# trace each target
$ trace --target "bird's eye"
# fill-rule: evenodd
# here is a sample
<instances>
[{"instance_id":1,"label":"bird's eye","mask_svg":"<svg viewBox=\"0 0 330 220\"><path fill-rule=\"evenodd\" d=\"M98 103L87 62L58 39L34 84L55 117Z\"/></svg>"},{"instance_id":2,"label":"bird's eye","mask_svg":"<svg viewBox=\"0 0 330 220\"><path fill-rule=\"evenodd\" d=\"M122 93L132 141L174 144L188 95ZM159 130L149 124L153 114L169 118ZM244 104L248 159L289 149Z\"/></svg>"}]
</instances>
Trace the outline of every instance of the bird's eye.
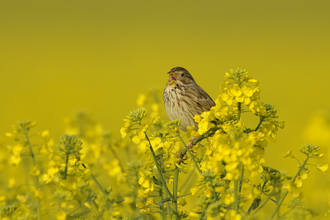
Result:
<instances>
[{"instance_id":1,"label":"bird's eye","mask_svg":"<svg viewBox=\"0 0 330 220\"><path fill-rule=\"evenodd\" d=\"M183 78L184 74L184 73L182 73L181 75Z\"/></svg>"}]
</instances>

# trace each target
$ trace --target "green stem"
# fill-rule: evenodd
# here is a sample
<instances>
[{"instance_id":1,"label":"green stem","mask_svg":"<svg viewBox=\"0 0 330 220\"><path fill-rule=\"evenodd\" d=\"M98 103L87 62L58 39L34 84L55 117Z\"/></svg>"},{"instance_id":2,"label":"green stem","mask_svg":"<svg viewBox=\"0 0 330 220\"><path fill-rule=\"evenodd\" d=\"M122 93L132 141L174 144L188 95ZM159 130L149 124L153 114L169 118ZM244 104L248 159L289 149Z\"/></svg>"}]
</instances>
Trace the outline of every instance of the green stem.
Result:
<instances>
[{"instance_id":1,"label":"green stem","mask_svg":"<svg viewBox=\"0 0 330 220\"><path fill-rule=\"evenodd\" d=\"M244 167L242 164L241 176L240 177L239 187L239 191L238 195L239 193L238 198L238 206L239 206L241 195L243 181L244 173Z\"/></svg>"},{"instance_id":2,"label":"green stem","mask_svg":"<svg viewBox=\"0 0 330 220\"><path fill-rule=\"evenodd\" d=\"M268 197L268 199L269 199L277 205L278 204L277 201L276 201L273 199L267 194L262 190L262 193Z\"/></svg>"},{"instance_id":3,"label":"green stem","mask_svg":"<svg viewBox=\"0 0 330 220\"><path fill-rule=\"evenodd\" d=\"M280 216L282 217L286 215L291 212L294 208L296 208L297 205L294 206L290 208L292 209L290 209L282 215Z\"/></svg>"},{"instance_id":4,"label":"green stem","mask_svg":"<svg viewBox=\"0 0 330 220\"><path fill-rule=\"evenodd\" d=\"M257 131L261 125L264 119L264 118L265 117L261 116L259 123L255 129L254 131Z\"/></svg>"},{"instance_id":5,"label":"green stem","mask_svg":"<svg viewBox=\"0 0 330 220\"><path fill-rule=\"evenodd\" d=\"M301 167L301 164L299 160L294 156L292 154L293 157L299 164Z\"/></svg>"},{"instance_id":6,"label":"green stem","mask_svg":"<svg viewBox=\"0 0 330 220\"><path fill-rule=\"evenodd\" d=\"M144 134L145 133L146 138L148 141L150 146L150 150L152 154L153 158L154 161L159 175L163 185L165 188L165 190L172 199L174 198L170 191L169 190L167 186L164 178L162 174L163 174L163 173L158 163L155 153L153 149L150 141L146 132L145 130Z\"/></svg>"},{"instance_id":7,"label":"green stem","mask_svg":"<svg viewBox=\"0 0 330 220\"><path fill-rule=\"evenodd\" d=\"M110 149L115 158L118 160L119 164L119 166L120 166L123 173L126 173L123 165L122 164L120 159L115 151L112 147L110 143L109 142L108 146Z\"/></svg>"},{"instance_id":8,"label":"green stem","mask_svg":"<svg viewBox=\"0 0 330 220\"><path fill-rule=\"evenodd\" d=\"M35 160L35 156L33 152L32 146L30 142L27 129L24 129L24 133L26 138L26 142L29 147L32 159L33 164L35 167L36 163ZM41 220L41 213L40 200L41 199L37 198L37 219L40 220ZM34 177L34 184L37 191L39 188L39 183L38 176L34 176L33 179Z\"/></svg>"},{"instance_id":9,"label":"green stem","mask_svg":"<svg viewBox=\"0 0 330 220\"><path fill-rule=\"evenodd\" d=\"M194 163L197 170L198 170L199 174L203 173L202 172L199 167L195 158L190 149L185 143L179 133L178 131L178 136L182 143L184 144L186 151L188 151L189 155L192 159Z\"/></svg>"},{"instance_id":10,"label":"green stem","mask_svg":"<svg viewBox=\"0 0 330 220\"><path fill-rule=\"evenodd\" d=\"M181 196L178 196L178 198L184 197L187 196L192 195L192 193L187 193L189 194L185 194Z\"/></svg>"},{"instance_id":11,"label":"green stem","mask_svg":"<svg viewBox=\"0 0 330 220\"><path fill-rule=\"evenodd\" d=\"M97 180L93 174L91 172L91 177L92 179L98 187L100 190L104 195L108 195L101 185ZM82 163L82 165L86 170L87 168L85 165L85 164Z\"/></svg>"},{"instance_id":12,"label":"green stem","mask_svg":"<svg viewBox=\"0 0 330 220\"><path fill-rule=\"evenodd\" d=\"M242 103L238 102L238 115L237 118L239 122L241 118L241 104Z\"/></svg>"},{"instance_id":13,"label":"green stem","mask_svg":"<svg viewBox=\"0 0 330 220\"><path fill-rule=\"evenodd\" d=\"M280 199L281 194L281 190L279 186L277 190L277 188L275 184L273 185L275 186L273 186L275 190L276 194L275 192L276 200L276 204L278 204L278 202L279 202L281 198ZM278 209L277 214L277 218L279 218L280 214L280 209Z\"/></svg>"},{"instance_id":14,"label":"green stem","mask_svg":"<svg viewBox=\"0 0 330 220\"><path fill-rule=\"evenodd\" d=\"M204 139L214 135L215 133L218 129L219 128L214 128L212 129L208 132L204 134L198 138L196 139L192 142L192 146L193 146L200 142ZM182 156L184 156L187 152L189 148L184 148L181 153Z\"/></svg>"},{"instance_id":15,"label":"green stem","mask_svg":"<svg viewBox=\"0 0 330 220\"><path fill-rule=\"evenodd\" d=\"M173 189L173 212L174 216L173 216L174 218L172 219L177 220L179 219L178 216L178 208L177 201L178 195L177 197L178 184L179 174L179 170L177 167L176 170L174 172Z\"/></svg>"},{"instance_id":16,"label":"green stem","mask_svg":"<svg viewBox=\"0 0 330 220\"><path fill-rule=\"evenodd\" d=\"M166 203L168 215L169 216L169 220L172 220L171 213L171 206L169 202ZM163 187L165 194L165 198L168 198L168 193L165 188L165 186L163 186ZM161 157L162 168L164 171L164 162L163 157ZM164 211L163 212L164 217L165 215L164 220L166 219L166 215ZM164 180L165 178L165 174L163 171L163 175L162 173Z\"/></svg>"},{"instance_id":17,"label":"green stem","mask_svg":"<svg viewBox=\"0 0 330 220\"><path fill-rule=\"evenodd\" d=\"M275 215L279 209L283 202L289 191L286 191L278 203L278 204L275 209L271 215L269 219L272 220ZM309 159L310 156L308 154L307 157L303 164L300 168L299 170L291 182L291 184L295 184L294 183L296 179L299 175L300 173L304 168L306 164Z\"/></svg>"},{"instance_id":18,"label":"green stem","mask_svg":"<svg viewBox=\"0 0 330 220\"><path fill-rule=\"evenodd\" d=\"M108 195L107 194L103 188L97 180L93 174L91 174L91 177L92 179L96 184L100 190L104 195Z\"/></svg>"},{"instance_id":19,"label":"green stem","mask_svg":"<svg viewBox=\"0 0 330 220\"><path fill-rule=\"evenodd\" d=\"M184 182L180 187L179 192L182 192L182 190L187 183L188 183L190 178L191 178L194 173L193 170L189 173L189 174L187 178L186 178Z\"/></svg>"},{"instance_id":20,"label":"green stem","mask_svg":"<svg viewBox=\"0 0 330 220\"><path fill-rule=\"evenodd\" d=\"M267 204L270 199L271 195L272 197L275 192L274 188L270 194L270 197L267 197L267 198L263 204L259 206L257 210L256 209L252 215L254 215L259 211Z\"/></svg>"}]
</instances>

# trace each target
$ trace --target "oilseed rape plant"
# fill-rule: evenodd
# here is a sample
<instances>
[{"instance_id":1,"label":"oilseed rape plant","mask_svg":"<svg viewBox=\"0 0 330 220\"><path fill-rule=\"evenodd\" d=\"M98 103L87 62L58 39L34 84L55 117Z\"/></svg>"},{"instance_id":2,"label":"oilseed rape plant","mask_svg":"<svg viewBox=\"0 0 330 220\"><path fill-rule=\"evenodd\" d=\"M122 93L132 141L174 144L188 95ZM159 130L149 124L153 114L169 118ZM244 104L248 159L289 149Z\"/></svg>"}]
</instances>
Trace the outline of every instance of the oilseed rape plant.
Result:
<instances>
[{"instance_id":1,"label":"oilseed rape plant","mask_svg":"<svg viewBox=\"0 0 330 220\"><path fill-rule=\"evenodd\" d=\"M138 108L128 114L120 131L121 137L117 137L98 123L86 112L77 112L72 118L66 118L66 132L56 144L49 131L34 132L37 123L29 121L17 122L6 136L12 139L13 144L1 147L1 155L0 160L2 173L0 195L0 215L1 219L125 219L168 219L172 220L187 219L227 219L231 220L250 219L310 219L321 218L325 213L318 215L312 210L304 206L301 189L312 168L326 175L328 164L313 164L313 161L323 157L319 147L311 144L303 144L299 150L305 158L301 160L295 156L296 152L289 150L283 157L294 159L298 164L297 172L291 175L268 166L264 157L271 142L276 139L279 129L284 129L284 122L279 120L274 106L261 102L259 82L251 77L246 70L237 69L226 73L224 82L220 87L220 94L215 101L216 105L208 111L194 117L199 128L187 127L187 132L179 131L180 120L169 121L163 107L162 90L152 88L145 94L139 96L137 102ZM244 119L255 116L259 121L253 126L247 126ZM189 140L193 140L191 145L187 145Z\"/></svg>"}]
</instances>

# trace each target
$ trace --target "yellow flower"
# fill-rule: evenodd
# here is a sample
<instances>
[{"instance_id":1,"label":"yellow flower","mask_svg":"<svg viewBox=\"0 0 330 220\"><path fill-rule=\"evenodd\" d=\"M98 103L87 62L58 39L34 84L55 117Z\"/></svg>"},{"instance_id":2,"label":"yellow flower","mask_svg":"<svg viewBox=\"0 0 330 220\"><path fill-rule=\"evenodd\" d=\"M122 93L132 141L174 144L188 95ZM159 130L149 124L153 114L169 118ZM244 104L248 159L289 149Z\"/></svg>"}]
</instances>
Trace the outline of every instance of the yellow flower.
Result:
<instances>
[{"instance_id":1,"label":"yellow flower","mask_svg":"<svg viewBox=\"0 0 330 220\"><path fill-rule=\"evenodd\" d=\"M134 136L132 139L133 143L138 144L140 143L141 139L140 140L139 136Z\"/></svg>"},{"instance_id":2,"label":"yellow flower","mask_svg":"<svg viewBox=\"0 0 330 220\"><path fill-rule=\"evenodd\" d=\"M199 123L202 119L200 115L195 115L194 118L195 122Z\"/></svg>"},{"instance_id":3,"label":"yellow flower","mask_svg":"<svg viewBox=\"0 0 330 220\"><path fill-rule=\"evenodd\" d=\"M235 86L231 87L230 91L232 95L238 97L242 95L242 91L238 86Z\"/></svg>"},{"instance_id":4,"label":"yellow flower","mask_svg":"<svg viewBox=\"0 0 330 220\"><path fill-rule=\"evenodd\" d=\"M275 128L276 128L274 124L269 124L271 123L263 125L262 130L263 133L268 136L271 135Z\"/></svg>"},{"instance_id":5,"label":"yellow flower","mask_svg":"<svg viewBox=\"0 0 330 220\"><path fill-rule=\"evenodd\" d=\"M136 207L140 209L146 209L147 207L148 206L143 203L144 202L139 201L136 203Z\"/></svg>"},{"instance_id":6,"label":"yellow flower","mask_svg":"<svg viewBox=\"0 0 330 220\"><path fill-rule=\"evenodd\" d=\"M229 213L229 220L241 220L242 218L243 217L239 214L235 214L237 213L233 210L230 210Z\"/></svg>"},{"instance_id":7,"label":"yellow flower","mask_svg":"<svg viewBox=\"0 0 330 220\"><path fill-rule=\"evenodd\" d=\"M87 202L84 203L84 204L87 208L91 209L92 208L90 204Z\"/></svg>"},{"instance_id":8,"label":"yellow flower","mask_svg":"<svg viewBox=\"0 0 330 220\"><path fill-rule=\"evenodd\" d=\"M187 138L191 138L192 136L195 137L195 135L199 134L196 132L195 132L194 128L194 124L193 126L187 126L187 130L186 134Z\"/></svg>"},{"instance_id":9,"label":"yellow flower","mask_svg":"<svg viewBox=\"0 0 330 220\"><path fill-rule=\"evenodd\" d=\"M56 219L59 220L65 220L67 216L67 214L63 211L61 211L56 214Z\"/></svg>"},{"instance_id":10,"label":"yellow flower","mask_svg":"<svg viewBox=\"0 0 330 220\"><path fill-rule=\"evenodd\" d=\"M25 203L27 201L28 197L27 195L18 195L16 196L17 200L18 200L23 203Z\"/></svg>"},{"instance_id":11,"label":"yellow flower","mask_svg":"<svg viewBox=\"0 0 330 220\"><path fill-rule=\"evenodd\" d=\"M104 165L106 166L106 169L108 169L108 174L111 176L117 176L122 174L122 172L121 168L119 164L119 161L117 159L113 159L108 165Z\"/></svg>"},{"instance_id":12,"label":"yellow flower","mask_svg":"<svg viewBox=\"0 0 330 220\"><path fill-rule=\"evenodd\" d=\"M291 156L292 152L292 148L291 150L286 153L285 153L283 157L285 158Z\"/></svg>"},{"instance_id":13,"label":"yellow flower","mask_svg":"<svg viewBox=\"0 0 330 220\"><path fill-rule=\"evenodd\" d=\"M4 135L7 137L12 137L12 134L8 132Z\"/></svg>"},{"instance_id":14,"label":"yellow flower","mask_svg":"<svg viewBox=\"0 0 330 220\"><path fill-rule=\"evenodd\" d=\"M199 190L199 188L197 187L193 187L195 188L191 188L190 191L192 194L193 195L195 195Z\"/></svg>"},{"instance_id":15,"label":"yellow flower","mask_svg":"<svg viewBox=\"0 0 330 220\"><path fill-rule=\"evenodd\" d=\"M21 151L23 150L23 146L21 144L17 144L14 146L9 146L9 148L11 152L12 155L11 155L9 163L14 166L19 164L22 158L21 157Z\"/></svg>"},{"instance_id":16,"label":"yellow flower","mask_svg":"<svg viewBox=\"0 0 330 220\"><path fill-rule=\"evenodd\" d=\"M137 104L139 107L144 106L145 102L147 98L146 95L142 94L140 94L137 101Z\"/></svg>"},{"instance_id":17,"label":"yellow flower","mask_svg":"<svg viewBox=\"0 0 330 220\"><path fill-rule=\"evenodd\" d=\"M10 178L9 181L8 187L10 188L14 188L18 186L16 183L16 180L14 178Z\"/></svg>"},{"instance_id":18,"label":"yellow flower","mask_svg":"<svg viewBox=\"0 0 330 220\"><path fill-rule=\"evenodd\" d=\"M295 186L297 187L301 187L302 185L302 180L306 179L307 177L307 173L303 172L300 173L300 174L296 179L294 183Z\"/></svg>"},{"instance_id":19,"label":"yellow flower","mask_svg":"<svg viewBox=\"0 0 330 220\"><path fill-rule=\"evenodd\" d=\"M139 171L140 178L138 182L141 186L142 187L140 188L144 190L144 194L147 194L153 191L154 191L153 175L152 172L146 171L145 172Z\"/></svg>"},{"instance_id":20,"label":"yellow flower","mask_svg":"<svg viewBox=\"0 0 330 220\"><path fill-rule=\"evenodd\" d=\"M49 132L50 131L46 130L42 132L41 135L41 136L45 138L49 137Z\"/></svg>"},{"instance_id":21,"label":"yellow flower","mask_svg":"<svg viewBox=\"0 0 330 220\"><path fill-rule=\"evenodd\" d=\"M228 172L227 173L225 179L230 181L234 178L233 177L232 173Z\"/></svg>"},{"instance_id":22,"label":"yellow flower","mask_svg":"<svg viewBox=\"0 0 330 220\"><path fill-rule=\"evenodd\" d=\"M127 134L127 131L125 127L124 127L120 129L120 133L121 133L123 139Z\"/></svg>"},{"instance_id":23,"label":"yellow flower","mask_svg":"<svg viewBox=\"0 0 330 220\"><path fill-rule=\"evenodd\" d=\"M140 143L139 147L138 147L141 153L145 153L149 148L149 145L147 141L144 141Z\"/></svg>"},{"instance_id":24,"label":"yellow flower","mask_svg":"<svg viewBox=\"0 0 330 220\"><path fill-rule=\"evenodd\" d=\"M233 202L234 202L235 199L234 198L230 193L227 193L223 195L222 198L225 204L228 205Z\"/></svg>"},{"instance_id":25,"label":"yellow flower","mask_svg":"<svg viewBox=\"0 0 330 220\"><path fill-rule=\"evenodd\" d=\"M204 195L208 198L211 196L212 192L210 188L208 188L204 191Z\"/></svg>"},{"instance_id":26,"label":"yellow flower","mask_svg":"<svg viewBox=\"0 0 330 220\"><path fill-rule=\"evenodd\" d=\"M193 217L197 218L200 217L200 214L195 212L190 212L189 215L189 217Z\"/></svg>"},{"instance_id":27,"label":"yellow flower","mask_svg":"<svg viewBox=\"0 0 330 220\"><path fill-rule=\"evenodd\" d=\"M149 208L146 209L141 212L146 215L152 215L153 213L153 211Z\"/></svg>"},{"instance_id":28,"label":"yellow flower","mask_svg":"<svg viewBox=\"0 0 330 220\"><path fill-rule=\"evenodd\" d=\"M153 197L149 197L148 199L147 197L146 205L152 205L156 203Z\"/></svg>"},{"instance_id":29,"label":"yellow flower","mask_svg":"<svg viewBox=\"0 0 330 220\"><path fill-rule=\"evenodd\" d=\"M52 181L56 174L58 173L59 169L55 162L54 161L50 161L49 166L48 170L47 168L47 173L43 174L42 177L42 178L45 182L47 184L51 181Z\"/></svg>"},{"instance_id":30,"label":"yellow flower","mask_svg":"<svg viewBox=\"0 0 330 220\"><path fill-rule=\"evenodd\" d=\"M248 82L251 83L258 83L258 80L254 79L249 79Z\"/></svg>"},{"instance_id":31,"label":"yellow flower","mask_svg":"<svg viewBox=\"0 0 330 220\"><path fill-rule=\"evenodd\" d=\"M145 190L140 189L139 188L137 197L140 198L147 198L149 195L149 193L144 191Z\"/></svg>"},{"instance_id":32,"label":"yellow flower","mask_svg":"<svg viewBox=\"0 0 330 220\"><path fill-rule=\"evenodd\" d=\"M318 165L317 166L318 171L319 169L325 176L327 169L328 171L328 164L323 164L325 165L320 164Z\"/></svg>"},{"instance_id":33,"label":"yellow flower","mask_svg":"<svg viewBox=\"0 0 330 220\"><path fill-rule=\"evenodd\" d=\"M39 176L40 174L39 166L38 165L34 165L31 167L30 174L33 176Z\"/></svg>"},{"instance_id":34,"label":"yellow flower","mask_svg":"<svg viewBox=\"0 0 330 220\"><path fill-rule=\"evenodd\" d=\"M198 126L199 127L198 131L199 135L201 135L208 131L210 129L216 126L214 124L209 122L210 121L202 120L201 124L200 122Z\"/></svg>"},{"instance_id":35,"label":"yellow flower","mask_svg":"<svg viewBox=\"0 0 330 220\"><path fill-rule=\"evenodd\" d=\"M151 107L153 112L158 112L159 110L159 105L155 103L153 103Z\"/></svg>"}]
</instances>

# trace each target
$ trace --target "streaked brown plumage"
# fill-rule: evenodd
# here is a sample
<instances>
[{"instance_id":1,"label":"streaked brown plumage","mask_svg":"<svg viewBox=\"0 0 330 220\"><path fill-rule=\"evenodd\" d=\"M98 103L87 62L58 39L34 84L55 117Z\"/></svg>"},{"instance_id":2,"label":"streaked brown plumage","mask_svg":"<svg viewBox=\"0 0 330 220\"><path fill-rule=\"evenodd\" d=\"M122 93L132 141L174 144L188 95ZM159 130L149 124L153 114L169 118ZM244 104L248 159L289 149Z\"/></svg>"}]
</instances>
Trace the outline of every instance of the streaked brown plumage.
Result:
<instances>
[{"instance_id":1,"label":"streaked brown plumage","mask_svg":"<svg viewBox=\"0 0 330 220\"><path fill-rule=\"evenodd\" d=\"M215 105L215 104L211 97L199 86L197 84L190 73L185 69L181 67L175 67L169 72L170 76L169 80L165 89L163 98L165 107L167 114L171 120L179 119L181 120L180 129L187 132L187 126L195 125L195 130L199 129L198 128L197 124L193 119L195 115L200 114L206 111L209 111L211 107Z\"/></svg>"}]
</instances>

